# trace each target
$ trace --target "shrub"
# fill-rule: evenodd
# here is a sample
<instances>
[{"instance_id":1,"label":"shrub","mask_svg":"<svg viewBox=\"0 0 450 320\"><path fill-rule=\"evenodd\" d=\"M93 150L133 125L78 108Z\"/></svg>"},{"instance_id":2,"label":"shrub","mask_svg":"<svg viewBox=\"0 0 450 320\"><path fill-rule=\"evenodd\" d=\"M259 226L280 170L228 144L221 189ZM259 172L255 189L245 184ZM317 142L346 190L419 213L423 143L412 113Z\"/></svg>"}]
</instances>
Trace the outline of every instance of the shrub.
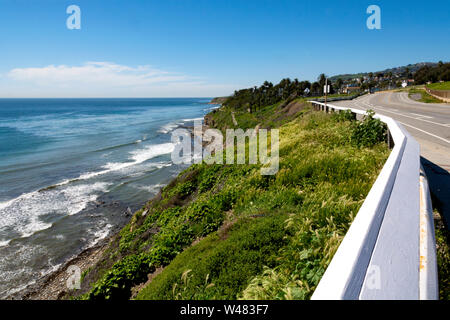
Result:
<instances>
[{"instance_id":1,"label":"shrub","mask_svg":"<svg viewBox=\"0 0 450 320\"><path fill-rule=\"evenodd\" d=\"M351 110L342 110L344 111L337 112L332 114L332 119L337 122L352 121L356 120L355 119L355 117Z\"/></svg>"},{"instance_id":2,"label":"shrub","mask_svg":"<svg viewBox=\"0 0 450 320\"><path fill-rule=\"evenodd\" d=\"M364 120L360 122L356 122L353 129L352 140L357 146L362 147L370 147L376 144L386 140L386 135L387 129L386 125L379 120L374 118L375 113L371 110L368 110Z\"/></svg>"},{"instance_id":3,"label":"shrub","mask_svg":"<svg viewBox=\"0 0 450 320\"><path fill-rule=\"evenodd\" d=\"M141 253L143 254L128 256L116 263L107 274L103 277L101 281L96 284L88 295L89 300L120 299L128 299L131 294L131 287L146 280L149 273L155 270L151 262L151 257L147 254Z\"/></svg>"}]
</instances>

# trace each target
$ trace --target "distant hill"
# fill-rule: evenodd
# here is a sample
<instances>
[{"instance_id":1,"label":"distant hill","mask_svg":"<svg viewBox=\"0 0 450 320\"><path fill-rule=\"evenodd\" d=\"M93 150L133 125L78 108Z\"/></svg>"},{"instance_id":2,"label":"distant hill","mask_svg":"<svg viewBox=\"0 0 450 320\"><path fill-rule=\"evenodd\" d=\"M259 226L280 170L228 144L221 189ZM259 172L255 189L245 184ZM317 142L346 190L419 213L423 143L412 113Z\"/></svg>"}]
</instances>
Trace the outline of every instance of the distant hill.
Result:
<instances>
[{"instance_id":1,"label":"distant hill","mask_svg":"<svg viewBox=\"0 0 450 320\"><path fill-rule=\"evenodd\" d=\"M373 74L381 73L385 74L391 72L394 76L398 74L403 74L406 70L408 68L410 72L414 73L415 72L421 68L425 66L429 66L433 67L437 65L437 63L427 62L421 62L423 63L410 64L406 66L396 67L388 69L377 71L372 71ZM346 74L336 75L329 78L330 80L334 81L340 78L345 81L346 80L363 77L368 75L371 72L361 72L363 73L350 74Z\"/></svg>"},{"instance_id":2,"label":"distant hill","mask_svg":"<svg viewBox=\"0 0 450 320\"><path fill-rule=\"evenodd\" d=\"M223 104L228 97L215 97L217 98L213 98L209 103L210 104Z\"/></svg>"}]
</instances>

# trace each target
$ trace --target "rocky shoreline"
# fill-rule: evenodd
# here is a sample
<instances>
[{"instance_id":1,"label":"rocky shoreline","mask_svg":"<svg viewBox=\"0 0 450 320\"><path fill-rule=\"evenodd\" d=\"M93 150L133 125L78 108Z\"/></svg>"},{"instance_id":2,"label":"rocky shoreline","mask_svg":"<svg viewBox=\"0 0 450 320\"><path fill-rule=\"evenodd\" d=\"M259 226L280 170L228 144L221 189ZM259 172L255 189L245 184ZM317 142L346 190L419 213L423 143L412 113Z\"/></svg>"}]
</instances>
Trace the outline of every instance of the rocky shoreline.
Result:
<instances>
[{"instance_id":1,"label":"rocky shoreline","mask_svg":"<svg viewBox=\"0 0 450 320\"><path fill-rule=\"evenodd\" d=\"M5 300L59 300L70 299L71 295L71 291L68 288L67 283L71 275L68 271L69 267L76 266L80 269L82 275L97 264L101 259L103 254L108 247L110 242L113 240L124 226L116 226L111 234L97 243L97 244L82 251L66 262L56 270L48 274L29 286L15 293L8 296ZM179 126L190 131L193 136L194 126ZM205 115L204 120L203 131L208 128L208 119ZM130 219L133 213L127 212Z\"/></svg>"},{"instance_id":2,"label":"rocky shoreline","mask_svg":"<svg viewBox=\"0 0 450 320\"><path fill-rule=\"evenodd\" d=\"M68 267L75 266L79 267L82 273L88 270L96 264L100 259L103 253L107 247L110 240L116 233L102 240L94 246L86 249L65 263L55 271L38 280L37 282L18 292L13 294L6 298L8 300L60 300L68 297L69 291L67 283L71 274L68 271Z\"/></svg>"}]
</instances>

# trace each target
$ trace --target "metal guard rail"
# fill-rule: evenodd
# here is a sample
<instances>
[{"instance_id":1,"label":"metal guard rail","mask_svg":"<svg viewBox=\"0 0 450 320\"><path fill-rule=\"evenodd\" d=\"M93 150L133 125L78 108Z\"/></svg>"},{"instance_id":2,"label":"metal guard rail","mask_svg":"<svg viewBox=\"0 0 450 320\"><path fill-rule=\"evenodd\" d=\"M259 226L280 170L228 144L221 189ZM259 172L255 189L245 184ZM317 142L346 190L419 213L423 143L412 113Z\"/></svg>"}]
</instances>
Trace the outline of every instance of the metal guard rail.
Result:
<instances>
[{"instance_id":1,"label":"metal guard rail","mask_svg":"<svg viewBox=\"0 0 450 320\"><path fill-rule=\"evenodd\" d=\"M427 181L420 165L420 146L402 126L391 118L376 114L374 117L387 124L389 134L394 144L392 151L349 229L312 296L314 300L433 300L438 299L438 286L434 227L430 196ZM350 110L358 118L362 118L366 113L361 110L342 107L311 101L314 107L327 112Z\"/></svg>"}]
</instances>

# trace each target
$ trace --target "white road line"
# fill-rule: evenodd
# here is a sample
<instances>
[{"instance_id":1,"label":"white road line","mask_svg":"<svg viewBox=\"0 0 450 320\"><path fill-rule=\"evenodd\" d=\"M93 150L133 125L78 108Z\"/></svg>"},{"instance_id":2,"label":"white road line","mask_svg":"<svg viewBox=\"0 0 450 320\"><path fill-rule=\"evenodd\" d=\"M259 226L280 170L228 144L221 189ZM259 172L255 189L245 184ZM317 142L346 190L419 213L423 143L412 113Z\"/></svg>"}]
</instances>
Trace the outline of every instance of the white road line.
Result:
<instances>
[{"instance_id":1,"label":"white road line","mask_svg":"<svg viewBox=\"0 0 450 320\"><path fill-rule=\"evenodd\" d=\"M421 121L422 121L434 124L445 127L447 127L447 124L438 123L436 122L424 119L411 116L396 112L395 112L388 110L384 109L383 111L395 114L406 117Z\"/></svg>"},{"instance_id":2,"label":"white road line","mask_svg":"<svg viewBox=\"0 0 450 320\"><path fill-rule=\"evenodd\" d=\"M434 137L443 141L450 144L450 140L448 140L439 136L433 134L418 128L404 123L399 121L398 122L405 126L409 127L424 133Z\"/></svg>"},{"instance_id":3,"label":"white road line","mask_svg":"<svg viewBox=\"0 0 450 320\"><path fill-rule=\"evenodd\" d=\"M434 117L428 116L427 116L419 114L414 113L410 113L410 114L418 116L422 118L426 118L431 119Z\"/></svg>"}]
</instances>

